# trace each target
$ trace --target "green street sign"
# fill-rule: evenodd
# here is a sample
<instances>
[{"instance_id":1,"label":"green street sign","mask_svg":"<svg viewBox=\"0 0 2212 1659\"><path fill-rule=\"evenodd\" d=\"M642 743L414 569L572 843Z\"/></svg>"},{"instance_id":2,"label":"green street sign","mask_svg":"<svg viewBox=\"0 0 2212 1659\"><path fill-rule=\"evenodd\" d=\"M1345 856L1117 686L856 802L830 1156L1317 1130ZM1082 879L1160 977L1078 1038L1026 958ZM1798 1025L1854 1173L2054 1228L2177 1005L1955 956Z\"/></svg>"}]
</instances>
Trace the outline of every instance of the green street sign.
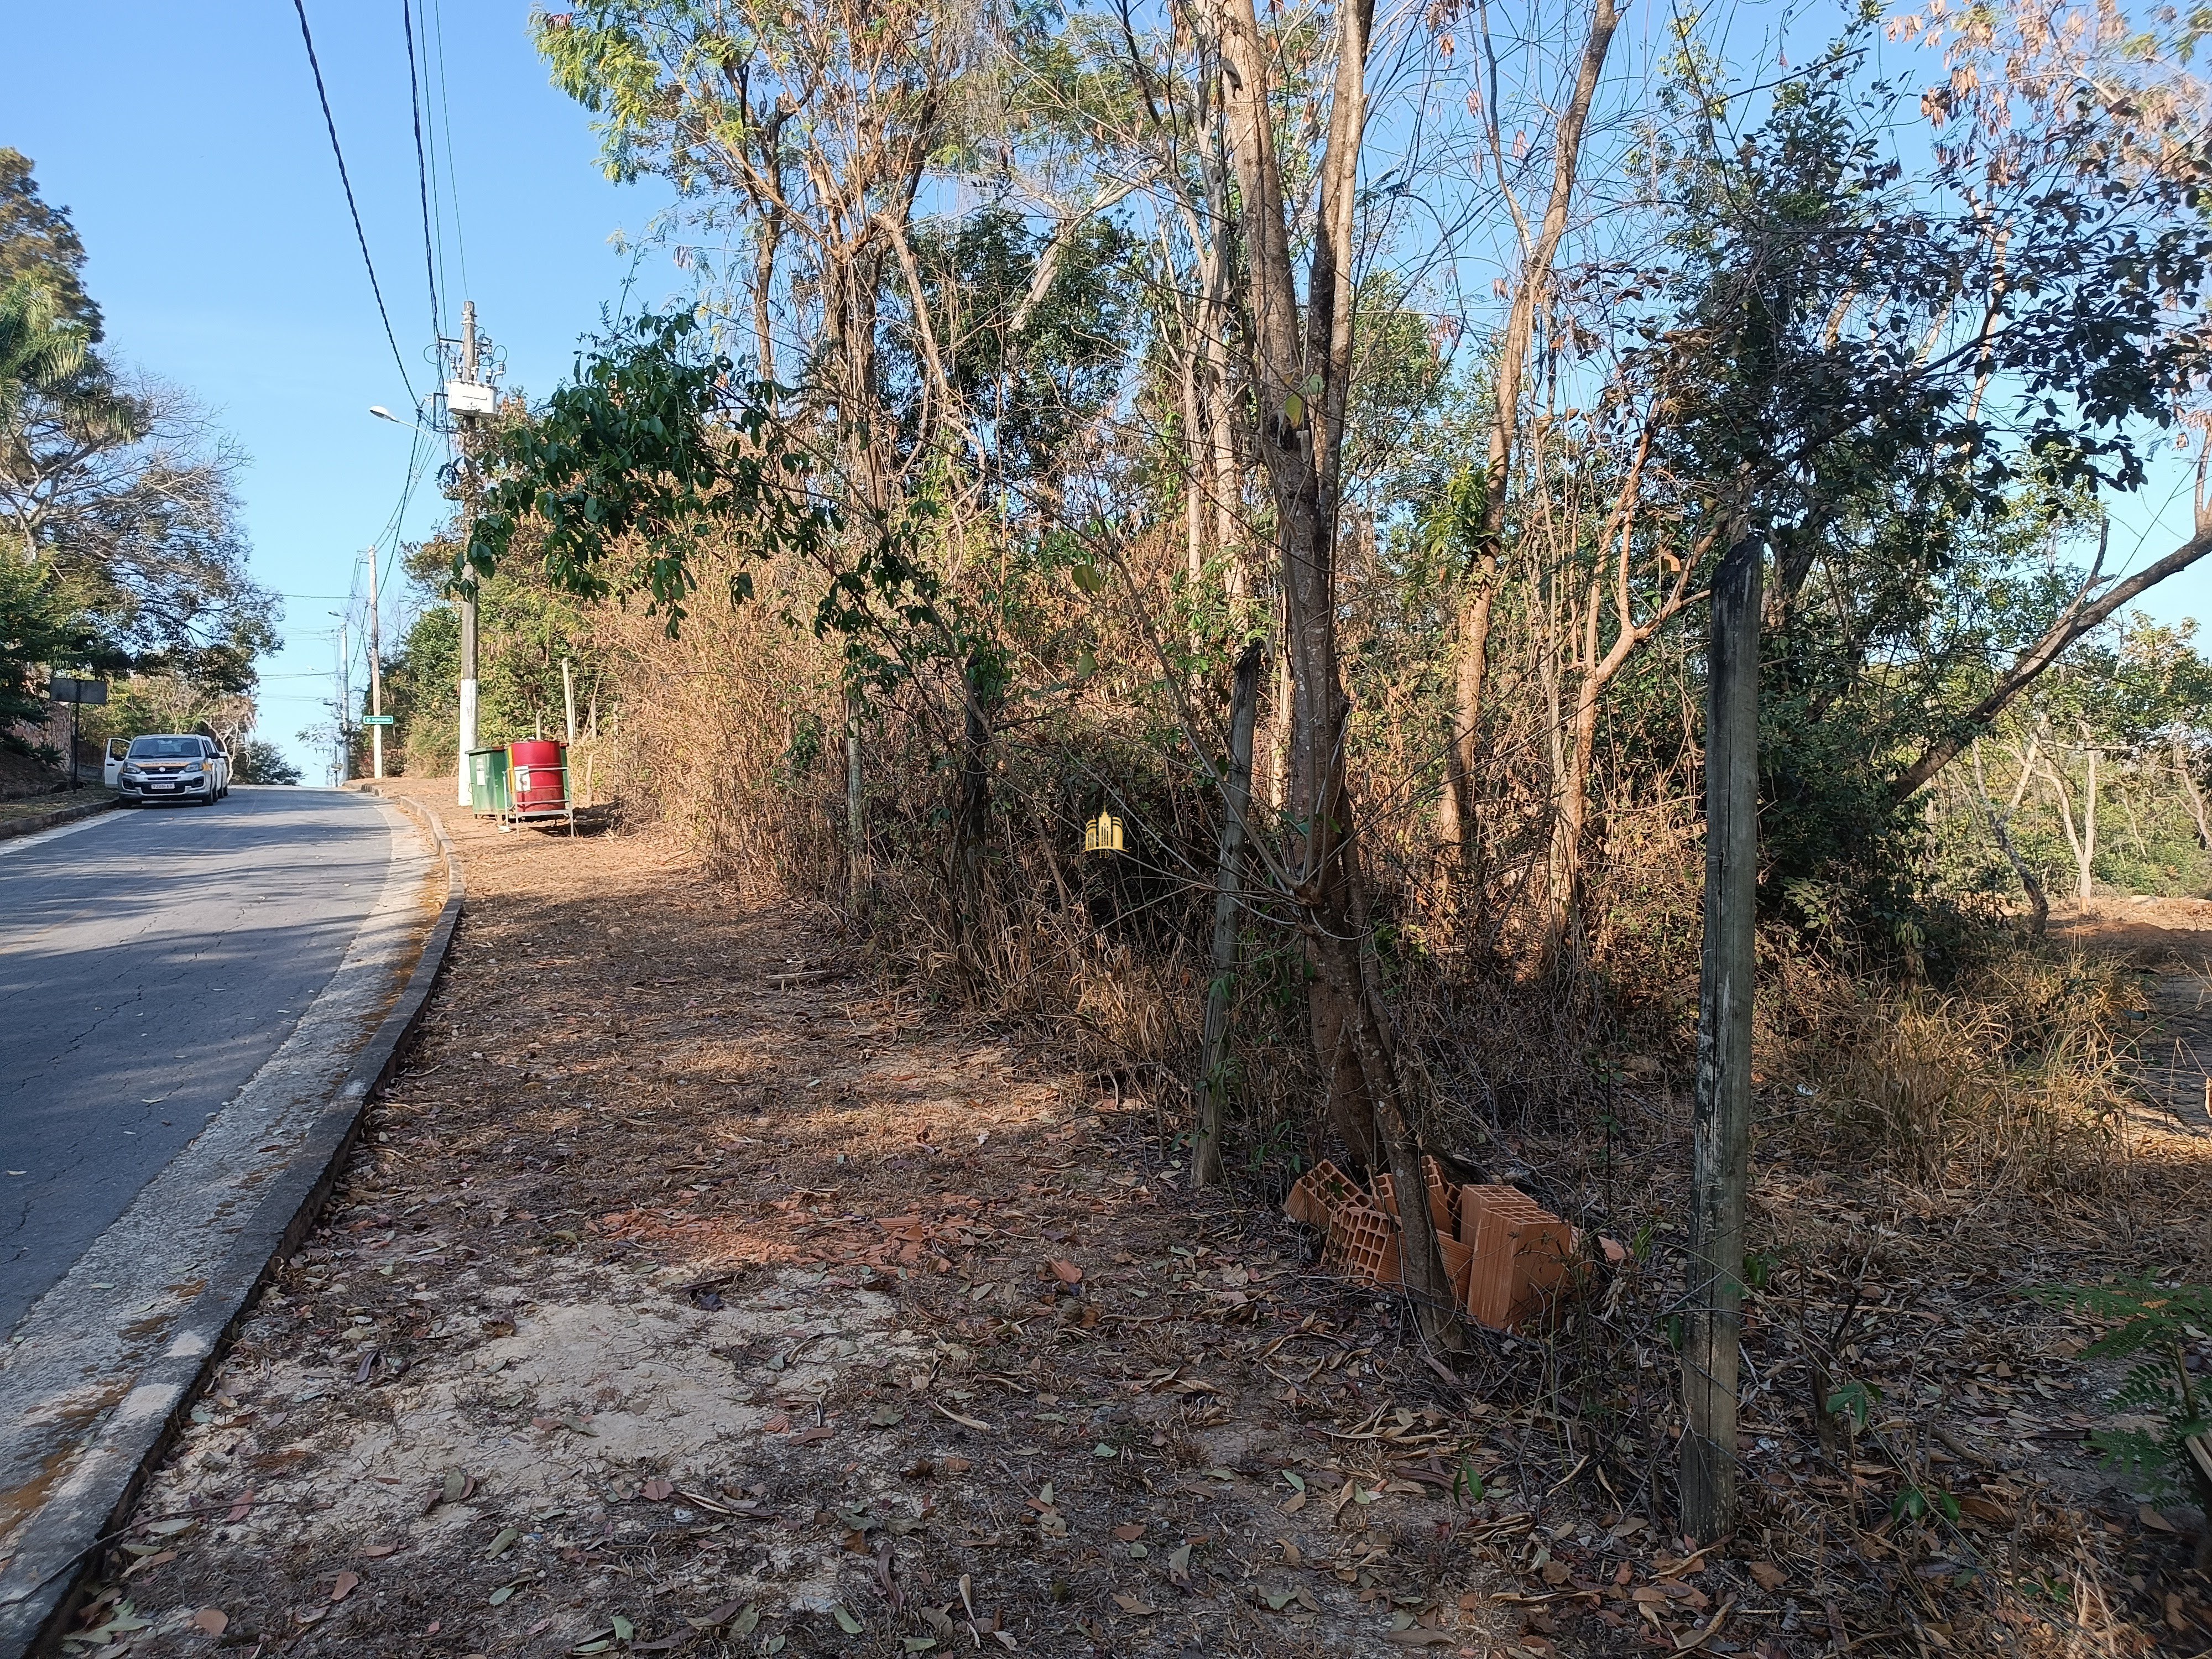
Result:
<instances>
[{"instance_id":1,"label":"green street sign","mask_svg":"<svg viewBox=\"0 0 2212 1659\"><path fill-rule=\"evenodd\" d=\"M367 726L390 726L393 724L395 717L389 714L371 714L362 717L361 724Z\"/></svg>"}]
</instances>

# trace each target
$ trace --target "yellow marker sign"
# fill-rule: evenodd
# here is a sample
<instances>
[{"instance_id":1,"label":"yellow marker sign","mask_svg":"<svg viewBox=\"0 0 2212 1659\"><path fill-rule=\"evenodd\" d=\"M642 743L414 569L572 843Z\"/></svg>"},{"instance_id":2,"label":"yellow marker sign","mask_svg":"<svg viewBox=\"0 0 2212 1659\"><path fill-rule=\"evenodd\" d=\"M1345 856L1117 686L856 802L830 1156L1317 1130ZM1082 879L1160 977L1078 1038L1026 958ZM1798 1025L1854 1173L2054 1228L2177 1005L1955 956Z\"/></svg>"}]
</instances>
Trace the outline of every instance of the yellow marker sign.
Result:
<instances>
[{"instance_id":1,"label":"yellow marker sign","mask_svg":"<svg viewBox=\"0 0 2212 1659\"><path fill-rule=\"evenodd\" d=\"M1085 852L1125 851L1123 819L1103 811L1097 818L1086 822L1084 848Z\"/></svg>"}]
</instances>

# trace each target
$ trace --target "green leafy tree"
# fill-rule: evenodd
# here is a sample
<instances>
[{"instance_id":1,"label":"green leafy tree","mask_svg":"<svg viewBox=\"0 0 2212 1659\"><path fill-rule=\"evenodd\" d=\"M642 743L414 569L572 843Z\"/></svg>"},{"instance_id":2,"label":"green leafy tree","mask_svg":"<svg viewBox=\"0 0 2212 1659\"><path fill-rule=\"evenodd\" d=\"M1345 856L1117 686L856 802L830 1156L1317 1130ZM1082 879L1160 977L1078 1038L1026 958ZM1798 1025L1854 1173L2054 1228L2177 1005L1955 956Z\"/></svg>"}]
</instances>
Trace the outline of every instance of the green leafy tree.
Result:
<instances>
[{"instance_id":1,"label":"green leafy tree","mask_svg":"<svg viewBox=\"0 0 2212 1659\"><path fill-rule=\"evenodd\" d=\"M478 460L487 481L454 575L491 576L526 527L535 559L551 586L592 601L641 596L673 634L699 581L696 556L699 531L711 522L732 530L741 566L729 578L732 598L742 601L753 592L744 555L820 549L836 520L803 489L807 459L772 412L773 387L733 392L730 359L702 346L696 318L647 316L613 325L578 362L576 371L529 419L501 432Z\"/></svg>"},{"instance_id":2,"label":"green leafy tree","mask_svg":"<svg viewBox=\"0 0 2212 1659\"><path fill-rule=\"evenodd\" d=\"M2142 485L2145 453L2208 356L2204 295L2212 240L2191 204L2203 177L2202 157L2125 190L2087 188L2079 153L2052 150L2045 188L1985 199L1985 183L1946 150L1929 176L1907 176L1887 141L1897 89L1859 81L1848 40L1823 71L1777 90L1766 120L1731 152L1654 150L1680 183L1670 270L1650 285L1624 380L1632 398L1664 399L1654 463L1673 483L1671 500L1646 505L1694 550L1717 547L1728 520L1765 532L1771 550L1762 680L1766 897L1819 892L1886 931L1911 927L1923 817L1911 796L2131 594L2212 550L2203 537L2121 583L2091 573L2073 586L2038 574L2058 538L2094 514L2096 496Z\"/></svg>"},{"instance_id":3,"label":"green leafy tree","mask_svg":"<svg viewBox=\"0 0 2212 1659\"><path fill-rule=\"evenodd\" d=\"M1089 218L1060 240L1009 210L991 207L965 217L956 225L924 224L914 234L914 250L949 390L975 424L982 446L965 459L989 488L1012 489L1041 507L1056 507L1070 444L1118 390L1137 317L1128 266L1132 253L1128 233L1109 218ZM895 335L889 353L902 378L902 422L918 437L929 370L907 342L920 339L919 325ZM1048 251L1055 254L1041 296L1031 293Z\"/></svg>"},{"instance_id":4,"label":"green leafy tree","mask_svg":"<svg viewBox=\"0 0 2212 1659\"><path fill-rule=\"evenodd\" d=\"M277 745L265 740L249 738L231 748L234 781L251 785L299 785L302 781L301 770L289 761Z\"/></svg>"},{"instance_id":5,"label":"green leafy tree","mask_svg":"<svg viewBox=\"0 0 2212 1659\"><path fill-rule=\"evenodd\" d=\"M244 458L213 434L205 415L179 390L145 380L126 384L97 351L99 316L78 280L83 252L65 214L42 203L23 157L0 149L0 526L89 644L100 667L192 681L207 697L244 696L252 689L254 659L276 647L276 598L251 580L234 480Z\"/></svg>"},{"instance_id":6,"label":"green leafy tree","mask_svg":"<svg viewBox=\"0 0 2212 1659\"><path fill-rule=\"evenodd\" d=\"M29 279L46 287L53 295L62 316L81 331L87 345L97 345L103 337L101 313L82 286L81 274L86 253L66 210L46 204L37 186L31 160L11 148L0 146L0 290Z\"/></svg>"},{"instance_id":7,"label":"green leafy tree","mask_svg":"<svg viewBox=\"0 0 2212 1659\"><path fill-rule=\"evenodd\" d=\"M46 671L52 665L90 667L100 649L96 637L84 629L40 567L0 553L0 742L15 752L28 752L29 744L17 727L44 722L46 715Z\"/></svg>"}]
</instances>

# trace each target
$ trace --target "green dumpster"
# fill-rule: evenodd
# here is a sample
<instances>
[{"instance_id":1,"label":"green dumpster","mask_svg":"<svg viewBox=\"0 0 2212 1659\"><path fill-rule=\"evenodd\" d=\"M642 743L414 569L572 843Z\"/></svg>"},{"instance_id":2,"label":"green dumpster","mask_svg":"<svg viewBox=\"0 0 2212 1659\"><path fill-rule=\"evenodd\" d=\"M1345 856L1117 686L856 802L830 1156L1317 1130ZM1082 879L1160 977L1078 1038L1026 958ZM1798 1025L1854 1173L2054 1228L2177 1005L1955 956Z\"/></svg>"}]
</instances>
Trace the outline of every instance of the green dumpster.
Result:
<instances>
[{"instance_id":1,"label":"green dumpster","mask_svg":"<svg viewBox=\"0 0 2212 1659\"><path fill-rule=\"evenodd\" d=\"M467 757L471 812L477 817L498 817L511 810L508 779L508 753L503 747L469 751Z\"/></svg>"}]
</instances>

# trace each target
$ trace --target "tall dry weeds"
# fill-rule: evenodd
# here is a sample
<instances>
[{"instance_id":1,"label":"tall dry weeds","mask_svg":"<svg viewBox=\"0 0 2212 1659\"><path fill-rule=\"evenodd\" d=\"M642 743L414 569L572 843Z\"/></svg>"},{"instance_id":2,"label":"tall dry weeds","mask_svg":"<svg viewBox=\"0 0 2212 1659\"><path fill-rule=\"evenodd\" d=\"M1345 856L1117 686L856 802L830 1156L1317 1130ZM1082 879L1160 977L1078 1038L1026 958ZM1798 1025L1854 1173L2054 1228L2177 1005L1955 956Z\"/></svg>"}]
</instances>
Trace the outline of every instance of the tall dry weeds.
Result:
<instances>
[{"instance_id":1,"label":"tall dry weeds","mask_svg":"<svg viewBox=\"0 0 2212 1659\"><path fill-rule=\"evenodd\" d=\"M786 894L831 904L884 968L940 1003L1050 1035L1115 1088L1142 1096L1177 1130L1197 1060L1218 801L1187 732L1161 716L1155 655L1139 623L1101 613L1083 636L1103 667L1091 678L1007 714L991 744L988 835L965 881L955 871L951 825L963 687L949 665L921 663L871 708L864 739L867 883L848 884L840 657L808 628L811 573L782 568L760 574L763 600L737 605L711 580L674 639L657 617L608 608L599 613L615 677L592 763L631 824L653 823L695 847L705 870L756 902ZM1688 772L1667 783L1625 762L1599 815L1586 927L1569 953L1540 959L1513 928L1542 872L1540 745L1533 729L1502 750L1477 864L1438 880L1427 838L1431 739L1420 698L1402 686L1363 719L1355 790L1370 840L1376 947L1432 1142L1474 1167L1553 1166L1546 1182L1561 1200L1631 1139L1674 1144L1694 1046L1703 838ZM1855 969L1776 927L1764 943L1759 1055L1766 1133L1839 1151L1922 1186L2106 1182L2115 1162L2126 1020L2139 994L2116 967L1984 935L1977 963L1941 988ZM1234 1001L1234 1158L1264 1194L1325 1152L1304 1027L1301 944L1256 892L1246 916ZM1083 821L1104 806L1128 822L1129 849L1109 858L1082 852ZM1214 715L1202 675L1182 691L1200 725ZM1029 643L1039 653L1070 647L1048 627Z\"/></svg>"},{"instance_id":2,"label":"tall dry weeds","mask_svg":"<svg viewBox=\"0 0 2212 1659\"><path fill-rule=\"evenodd\" d=\"M2128 1041L2118 1035L2143 1000L2138 981L2119 963L2014 943L1997 945L1978 964L1942 989L1853 974L1813 953L1781 948L1767 951L1756 1055L1771 1097L1793 1097L1799 1104L1778 1115L1777 1128L1820 1142L1924 1187L2034 1191L2059 1182L2100 1188L2110 1180L2123 1146L2118 1133L2126 1102Z\"/></svg>"}]
</instances>

